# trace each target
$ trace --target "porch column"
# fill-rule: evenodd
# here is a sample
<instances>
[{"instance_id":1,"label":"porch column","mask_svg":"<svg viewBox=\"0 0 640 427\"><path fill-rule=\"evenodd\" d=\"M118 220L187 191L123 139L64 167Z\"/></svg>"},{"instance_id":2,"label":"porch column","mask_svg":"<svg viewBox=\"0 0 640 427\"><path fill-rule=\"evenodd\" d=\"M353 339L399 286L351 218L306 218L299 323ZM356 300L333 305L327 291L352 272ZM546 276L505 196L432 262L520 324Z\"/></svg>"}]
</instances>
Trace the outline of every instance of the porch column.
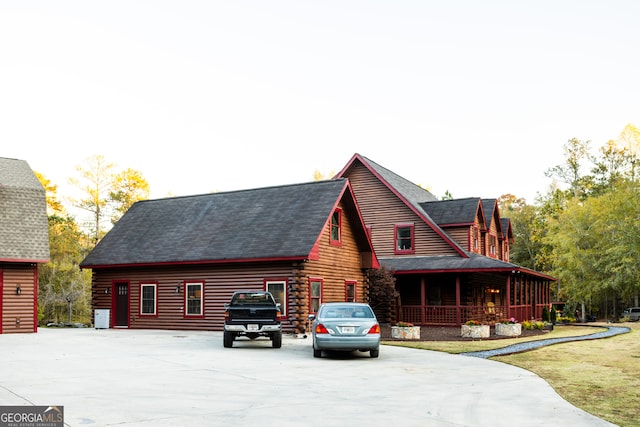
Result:
<instances>
[{"instance_id":1,"label":"porch column","mask_svg":"<svg viewBox=\"0 0 640 427\"><path fill-rule=\"evenodd\" d=\"M458 273L456 276L456 322L458 326L460 326L462 322L461 321L461 295L460 276Z\"/></svg>"},{"instance_id":2,"label":"porch column","mask_svg":"<svg viewBox=\"0 0 640 427\"><path fill-rule=\"evenodd\" d=\"M510 302L511 296L511 288L510 290L511 282L511 275L508 275L506 281L506 291L505 295L506 305L506 317L508 318L515 317L511 315L511 306Z\"/></svg>"},{"instance_id":3,"label":"porch column","mask_svg":"<svg viewBox=\"0 0 640 427\"><path fill-rule=\"evenodd\" d=\"M426 294L426 285L425 276L423 275L420 279L421 288L420 291L421 310L420 314L421 324L426 324L426 307L427 303Z\"/></svg>"}]
</instances>

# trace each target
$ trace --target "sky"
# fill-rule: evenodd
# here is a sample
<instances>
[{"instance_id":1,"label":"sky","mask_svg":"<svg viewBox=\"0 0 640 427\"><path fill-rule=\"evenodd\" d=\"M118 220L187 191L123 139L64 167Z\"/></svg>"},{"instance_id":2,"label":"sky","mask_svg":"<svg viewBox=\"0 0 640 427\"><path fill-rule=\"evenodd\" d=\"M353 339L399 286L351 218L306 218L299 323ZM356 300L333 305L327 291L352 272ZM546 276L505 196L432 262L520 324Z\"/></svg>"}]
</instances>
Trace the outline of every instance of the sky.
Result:
<instances>
[{"instance_id":1,"label":"sky","mask_svg":"<svg viewBox=\"0 0 640 427\"><path fill-rule=\"evenodd\" d=\"M441 197L448 191L454 198L475 197L496 198L508 192L533 203L537 193L545 193L552 181L543 172L564 162L562 146L571 138L590 141L595 149L618 136L628 122L640 127L640 1L400 1L265 1L157 1L0 1L0 157L22 159L57 186L60 198L74 194L69 180L90 156L101 155L119 169L138 169L150 185L152 198L244 189L312 181L315 170L328 177L341 170L357 152Z\"/></svg>"}]
</instances>

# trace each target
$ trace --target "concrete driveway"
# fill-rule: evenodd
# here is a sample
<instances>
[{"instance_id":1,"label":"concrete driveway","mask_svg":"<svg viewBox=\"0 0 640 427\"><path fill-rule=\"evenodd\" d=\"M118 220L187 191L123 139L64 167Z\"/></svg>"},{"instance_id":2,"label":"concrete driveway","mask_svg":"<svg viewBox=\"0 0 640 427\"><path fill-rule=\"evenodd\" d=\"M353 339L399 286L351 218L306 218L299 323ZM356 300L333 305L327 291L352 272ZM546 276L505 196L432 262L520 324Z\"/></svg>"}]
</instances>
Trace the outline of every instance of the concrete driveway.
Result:
<instances>
[{"instance_id":1,"label":"concrete driveway","mask_svg":"<svg viewBox=\"0 0 640 427\"><path fill-rule=\"evenodd\" d=\"M64 405L65 424L71 426L345 426L538 426L542 423L558 425L601 426L612 425L574 407L564 400L544 381L530 372L490 360L403 348L382 346L379 359L370 359L367 354L338 355L313 359L310 338L300 340L286 335L281 349L271 349L269 341L236 342L231 350L223 348L221 332L207 332L139 330L41 329L37 334L0 335L0 405Z\"/></svg>"}]
</instances>

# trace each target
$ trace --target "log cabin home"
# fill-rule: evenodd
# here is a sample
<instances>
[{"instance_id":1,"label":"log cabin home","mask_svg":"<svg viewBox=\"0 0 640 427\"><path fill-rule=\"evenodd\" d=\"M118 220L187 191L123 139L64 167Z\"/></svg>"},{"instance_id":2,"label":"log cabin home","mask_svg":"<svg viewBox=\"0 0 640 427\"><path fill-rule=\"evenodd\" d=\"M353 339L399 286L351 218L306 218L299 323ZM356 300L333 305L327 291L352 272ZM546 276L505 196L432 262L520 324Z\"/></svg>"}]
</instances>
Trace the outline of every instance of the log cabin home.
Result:
<instances>
[{"instance_id":1,"label":"log cabin home","mask_svg":"<svg viewBox=\"0 0 640 427\"><path fill-rule=\"evenodd\" d=\"M110 327L129 328L204 330L223 330L224 307L234 291L261 289L270 291L281 305L284 332L304 333L307 329L308 314L316 311L322 301L367 301L366 269L380 268L348 180L338 179L317 182L238 191L140 201L130 208L81 263L81 269L92 268L92 302L94 310L108 310Z\"/></svg>"},{"instance_id":2,"label":"log cabin home","mask_svg":"<svg viewBox=\"0 0 640 427\"><path fill-rule=\"evenodd\" d=\"M6 158L0 158L0 333L30 333L37 332L38 320L37 316L38 286L38 264L48 262L50 257L48 233L48 221L46 209L46 198L44 189L26 161Z\"/></svg>"},{"instance_id":3,"label":"log cabin home","mask_svg":"<svg viewBox=\"0 0 640 427\"><path fill-rule=\"evenodd\" d=\"M421 325L460 325L471 319L491 324L503 318L514 318L520 321L542 318L542 308L550 306L550 288L556 278L509 262L509 245L514 240L509 219L500 217L496 199L469 198L449 200L439 200L428 191L361 155L356 153L336 177L349 179L380 264L394 273L398 295L398 320Z\"/></svg>"}]
</instances>

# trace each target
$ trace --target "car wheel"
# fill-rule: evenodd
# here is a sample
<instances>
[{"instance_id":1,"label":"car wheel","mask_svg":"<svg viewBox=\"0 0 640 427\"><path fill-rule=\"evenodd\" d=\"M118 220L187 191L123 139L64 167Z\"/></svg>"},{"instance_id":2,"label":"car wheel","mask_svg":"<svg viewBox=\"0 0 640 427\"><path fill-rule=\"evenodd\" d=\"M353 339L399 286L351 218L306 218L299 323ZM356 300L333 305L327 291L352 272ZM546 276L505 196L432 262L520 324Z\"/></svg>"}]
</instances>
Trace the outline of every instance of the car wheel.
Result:
<instances>
[{"instance_id":1,"label":"car wheel","mask_svg":"<svg viewBox=\"0 0 640 427\"><path fill-rule=\"evenodd\" d=\"M282 332L276 332L272 335L271 340L272 338L272 347L275 348L281 348L282 342Z\"/></svg>"},{"instance_id":2,"label":"car wheel","mask_svg":"<svg viewBox=\"0 0 640 427\"><path fill-rule=\"evenodd\" d=\"M224 331L223 334L223 346L226 348L231 348L233 345L234 338L234 334L230 332Z\"/></svg>"},{"instance_id":3,"label":"car wheel","mask_svg":"<svg viewBox=\"0 0 640 427\"><path fill-rule=\"evenodd\" d=\"M314 358L321 358L322 356L322 351L317 349L313 348L313 354Z\"/></svg>"},{"instance_id":4,"label":"car wheel","mask_svg":"<svg viewBox=\"0 0 640 427\"><path fill-rule=\"evenodd\" d=\"M370 350L370 357L373 358L377 358L379 355L379 349L375 349L377 350Z\"/></svg>"}]
</instances>

